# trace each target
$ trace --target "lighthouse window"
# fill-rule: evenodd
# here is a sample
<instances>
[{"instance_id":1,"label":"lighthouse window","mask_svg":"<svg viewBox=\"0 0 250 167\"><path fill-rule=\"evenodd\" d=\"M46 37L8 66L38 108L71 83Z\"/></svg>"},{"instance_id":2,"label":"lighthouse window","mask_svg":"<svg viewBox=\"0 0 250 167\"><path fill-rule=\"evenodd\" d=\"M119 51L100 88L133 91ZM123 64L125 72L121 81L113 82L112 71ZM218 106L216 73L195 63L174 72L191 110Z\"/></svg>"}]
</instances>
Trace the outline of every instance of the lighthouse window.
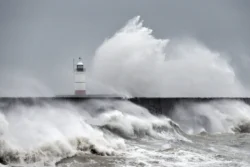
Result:
<instances>
[{"instance_id":1,"label":"lighthouse window","mask_svg":"<svg viewBox=\"0 0 250 167\"><path fill-rule=\"evenodd\" d=\"M77 71L84 71L84 69L83 65L77 65Z\"/></svg>"}]
</instances>

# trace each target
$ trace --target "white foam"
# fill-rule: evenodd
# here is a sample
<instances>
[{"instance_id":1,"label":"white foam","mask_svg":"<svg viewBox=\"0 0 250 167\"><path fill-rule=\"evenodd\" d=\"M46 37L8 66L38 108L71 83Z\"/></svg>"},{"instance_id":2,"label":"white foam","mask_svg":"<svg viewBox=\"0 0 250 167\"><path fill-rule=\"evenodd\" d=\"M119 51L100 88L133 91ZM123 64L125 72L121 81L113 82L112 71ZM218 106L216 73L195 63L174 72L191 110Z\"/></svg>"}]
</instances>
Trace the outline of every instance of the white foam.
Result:
<instances>
[{"instance_id":1,"label":"white foam","mask_svg":"<svg viewBox=\"0 0 250 167\"><path fill-rule=\"evenodd\" d=\"M79 106L65 103L60 103L52 104L46 103L42 105L28 106L20 105L12 106L10 111L0 111L1 126L0 147L0 157L5 157L9 156L13 159L13 164L17 163L24 166L31 165L44 166L42 165L52 166L60 159L83 153L89 153L91 149L95 149L96 153L112 155L120 155L126 159L126 166L142 164L146 166L163 166L167 162L169 166L197 166L222 165L229 165L237 162L232 162L221 159L217 159L213 152L207 153L201 149L197 150L191 146L191 148L177 144L181 140L188 141L171 126L169 118L153 116L146 109L127 102L114 102L113 107L116 109L110 110L110 104L106 105L109 106L106 111L96 111L96 113L87 113L84 109ZM217 109L215 113L210 112L209 118L212 119L212 114L216 117L214 121L216 123L216 119L226 118L221 120L229 123L236 122L248 114L248 110L244 110L245 105L240 102L233 101L231 105L227 101L218 103L207 103ZM99 129L96 125L101 126L109 126L112 128L124 131L127 136L136 136L140 131L144 136L138 140L126 140L104 130ZM199 107L195 104L191 105L197 115L205 107ZM163 127L166 129L157 131L157 127ZM154 140L148 140L147 135L152 136ZM243 110L238 112L232 113L238 108ZM106 106L101 102L100 106Z\"/></svg>"},{"instance_id":2,"label":"white foam","mask_svg":"<svg viewBox=\"0 0 250 167\"><path fill-rule=\"evenodd\" d=\"M121 150L125 148L125 144L123 139L118 138L104 134L103 132L93 127L85 122L83 117L76 111L76 108L71 105L64 104L50 105L48 104L44 106L33 106L28 107L21 105L14 106L10 111L0 114L0 119L4 119L4 126L1 126L1 131L0 142L1 146L0 157L6 157L11 154L12 159L16 158L17 163L26 163L30 161L30 163L38 161L49 161L56 160L74 155L79 150L87 150L94 149L98 152L106 154L113 154L117 151Z\"/></svg>"},{"instance_id":3,"label":"white foam","mask_svg":"<svg viewBox=\"0 0 250 167\"><path fill-rule=\"evenodd\" d=\"M217 52L210 50L200 43L192 39L181 39L177 40L173 39L157 39L152 34L152 30L144 26L139 16L129 21L127 25L108 39L104 41L102 45L97 49L94 59L90 75L92 81L100 85L104 85L102 90L95 90L96 84L93 87L89 86L90 91L102 93L118 93L133 96L151 96L177 97L228 96L244 96L249 94L241 84L235 74L234 70L224 56Z\"/></svg>"},{"instance_id":4,"label":"white foam","mask_svg":"<svg viewBox=\"0 0 250 167\"><path fill-rule=\"evenodd\" d=\"M0 156L5 158L11 162L20 164L46 162L52 163L64 158L72 156L81 151L89 152L94 150L97 154L108 155L120 154L126 150L126 146L125 139L121 138L115 132L114 128L127 137L132 138L145 138L149 137L176 141L177 140L187 140L176 131L175 127L171 127L173 123L169 118L153 116L149 111L130 102L114 102L112 106L116 109L110 109L110 103L104 105L105 101L95 101L96 106L100 102L99 106L108 106L102 111L97 110L89 113L83 108L92 108L85 105L92 105L95 103L89 103L77 105L73 105L69 103L48 103L44 102L39 105L28 106L17 103L6 111L1 111L0 114L1 127L0 144L1 145ZM103 126L109 127L112 131L100 130Z\"/></svg>"},{"instance_id":5,"label":"white foam","mask_svg":"<svg viewBox=\"0 0 250 167\"><path fill-rule=\"evenodd\" d=\"M250 106L243 102L235 100L225 100L223 101L215 101L204 103L190 103L186 105L180 105L176 107L173 113L173 118L180 126L186 133L193 134L200 133L204 131L212 133L232 133L243 130L244 131L249 132L250 130L249 126L250 122ZM245 126L246 129L241 129L242 126Z\"/></svg>"}]
</instances>

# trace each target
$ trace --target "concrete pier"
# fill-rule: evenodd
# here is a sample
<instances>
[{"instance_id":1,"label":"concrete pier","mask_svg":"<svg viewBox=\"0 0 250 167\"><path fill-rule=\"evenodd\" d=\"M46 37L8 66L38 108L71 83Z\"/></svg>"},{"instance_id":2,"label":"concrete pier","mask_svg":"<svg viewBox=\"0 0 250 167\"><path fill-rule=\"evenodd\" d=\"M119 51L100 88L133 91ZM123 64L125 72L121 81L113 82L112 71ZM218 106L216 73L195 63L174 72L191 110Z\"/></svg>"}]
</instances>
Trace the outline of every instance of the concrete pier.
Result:
<instances>
[{"instance_id":1,"label":"concrete pier","mask_svg":"<svg viewBox=\"0 0 250 167\"><path fill-rule=\"evenodd\" d=\"M182 103L194 103L192 102L199 103L204 103L214 101L233 100L231 101L238 100L244 102L250 105L250 98L150 98L146 97L130 98L126 98L111 96L103 96L93 95L91 96L69 96L47 97L38 97L32 98L34 97L12 98L0 98L0 105L0 109L4 107L4 108L12 106L14 104L19 103L27 105L39 105L44 103L45 102L51 102L49 103L58 102L65 102L80 103L84 102L88 100L119 101L129 101L133 103L141 106L147 108L150 112L154 114L158 114L169 115L173 109L175 105Z\"/></svg>"}]
</instances>

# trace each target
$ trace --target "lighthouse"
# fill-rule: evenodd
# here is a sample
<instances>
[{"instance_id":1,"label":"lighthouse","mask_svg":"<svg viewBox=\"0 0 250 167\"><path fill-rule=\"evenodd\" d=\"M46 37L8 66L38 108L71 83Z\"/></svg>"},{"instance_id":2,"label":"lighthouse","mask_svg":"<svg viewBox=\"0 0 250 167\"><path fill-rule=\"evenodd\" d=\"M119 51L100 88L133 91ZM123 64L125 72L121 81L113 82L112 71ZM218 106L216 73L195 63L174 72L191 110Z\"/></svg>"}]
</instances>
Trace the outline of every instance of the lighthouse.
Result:
<instances>
[{"instance_id":1,"label":"lighthouse","mask_svg":"<svg viewBox=\"0 0 250 167\"><path fill-rule=\"evenodd\" d=\"M73 61L74 78L74 84L75 90L74 94L78 96L86 95L86 88L85 73L85 69L82 61L80 57L78 61L75 65L74 60Z\"/></svg>"}]
</instances>

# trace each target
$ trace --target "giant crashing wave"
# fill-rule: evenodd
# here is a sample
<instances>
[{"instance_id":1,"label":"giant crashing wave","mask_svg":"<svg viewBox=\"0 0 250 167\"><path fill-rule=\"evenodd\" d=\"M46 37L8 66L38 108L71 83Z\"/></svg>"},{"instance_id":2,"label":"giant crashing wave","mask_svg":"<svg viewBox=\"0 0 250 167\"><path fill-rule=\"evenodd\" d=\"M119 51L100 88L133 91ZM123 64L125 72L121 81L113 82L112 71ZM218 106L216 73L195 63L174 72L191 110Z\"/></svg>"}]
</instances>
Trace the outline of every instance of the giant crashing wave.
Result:
<instances>
[{"instance_id":1,"label":"giant crashing wave","mask_svg":"<svg viewBox=\"0 0 250 167\"><path fill-rule=\"evenodd\" d=\"M77 104L70 102L58 102L52 103L46 102L30 105L19 103L6 107L1 107L0 116L0 163L14 165L16 164L25 166L35 164L52 166L63 159L74 156L84 154L111 155L120 155L126 152L127 140L163 140L168 143L175 142L192 142L188 135L194 135L206 132L207 134L249 132L250 116L250 106L242 102L236 101L197 103L183 104L178 104L175 108L174 114L171 118L166 116L157 116L153 115L146 109L127 101L107 101L92 100Z\"/></svg>"},{"instance_id":2,"label":"giant crashing wave","mask_svg":"<svg viewBox=\"0 0 250 167\"><path fill-rule=\"evenodd\" d=\"M145 109L129 102L113 102L95 101L90 104L86 103L75 106L75 104L59 102L55 103L51 103L45 102L39 105L34 105L18 104L2 108L0 115L0 120L1 126L0 133L0 163L5 164L17 164L21 165L37 163L53 164L64 158L74 156L82 152L103 155L113 155L121 153L126 147L125 141L144 137L173 140L186 140L185 137L174 135L179 131L176 124L167 117L157 117L152 115ZM102 107L105 102L108 106L112 105L116 109L104 108ZM91 106L95 106L92 109L87 111ZM103 108L101 110L94 110L97 108Z\"/></svg>"},{"instance_id":3,"label":"giant crashing wave","mask_svg":"<svg viewBox=\"0 0 250 167\"><path fill-rule=\"evenodd\" d=\"M123 96L136 97L244 97L249 96L249 91L242 85L235 72L228 60L230 60L228 55L222 54L216 51L212 51L196 40L190 38L158 39L153 36L152 30L144 26L138 15L129 21L126 26L117 32L111 37L105 40L101 46L97 50L94 57L92 67L88 75L90 84L88 86L89 91L93 93L105 93L118 94Z\"/></svg>"}]
</instances>

